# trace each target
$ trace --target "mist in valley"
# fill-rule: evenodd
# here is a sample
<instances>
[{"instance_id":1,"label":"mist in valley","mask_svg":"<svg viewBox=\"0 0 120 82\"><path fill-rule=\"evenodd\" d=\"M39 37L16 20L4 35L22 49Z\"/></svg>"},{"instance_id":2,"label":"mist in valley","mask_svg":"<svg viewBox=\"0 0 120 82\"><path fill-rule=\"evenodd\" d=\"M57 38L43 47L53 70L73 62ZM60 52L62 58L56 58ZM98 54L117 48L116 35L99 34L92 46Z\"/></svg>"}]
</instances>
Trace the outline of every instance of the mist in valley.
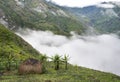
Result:
<instances>
[{"instance_id":1,"label":"mist in valley","mask_svg":"<svg viewBox=\"0 0 120 82\"><path fill-rule=\"evenodd\" d=\"M41 53L48 55L46 56L51 56L57 54L61 55L68 54L70 57L69 63L76 65L82 66L85 67L99 70L109 72L114 73L118 75L120 75L120 55L120 40L118 36L114 34L105 34L99 35L85 36L81 36L76 34L72 32L72 36L70 37L69 38L61 35L56 35L49 31L35 31L27 29L25 30L20 30L20 31L16 33L29 43L36 49Z\"/></svg>"}]
</instances>

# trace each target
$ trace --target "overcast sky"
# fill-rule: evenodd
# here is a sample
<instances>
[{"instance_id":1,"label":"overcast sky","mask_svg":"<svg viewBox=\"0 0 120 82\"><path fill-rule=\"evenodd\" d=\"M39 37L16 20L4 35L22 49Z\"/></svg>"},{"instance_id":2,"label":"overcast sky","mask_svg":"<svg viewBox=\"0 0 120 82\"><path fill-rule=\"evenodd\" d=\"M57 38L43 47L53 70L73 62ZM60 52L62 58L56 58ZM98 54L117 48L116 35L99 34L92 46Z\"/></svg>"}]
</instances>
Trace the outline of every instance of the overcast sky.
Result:
<instances>
[{"instance_id":1,"label":"overcast sky","mask_svg":"<svg viewBox=\"0 0 120 82\"><path fill-rule=\"evenodd\" d=\"M120 2L120 0L49 0L47 1L52 1L60 5L64 6L77 7L82 7L91 5L96 4L101 2L105 2L114 1Z\"/></svg>"}]
</instances>

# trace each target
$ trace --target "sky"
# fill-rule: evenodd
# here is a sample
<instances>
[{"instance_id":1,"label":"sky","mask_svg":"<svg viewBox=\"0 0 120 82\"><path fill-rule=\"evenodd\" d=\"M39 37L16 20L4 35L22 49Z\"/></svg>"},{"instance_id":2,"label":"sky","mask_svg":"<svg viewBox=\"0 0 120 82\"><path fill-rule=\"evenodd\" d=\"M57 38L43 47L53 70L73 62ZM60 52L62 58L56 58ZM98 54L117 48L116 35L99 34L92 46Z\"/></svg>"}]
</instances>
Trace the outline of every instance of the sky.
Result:
<instances>
[{"instance_id":1,"label":"sky","mask_svg":"<svg viewBox=\"0 0 120 82\"><path fill-rule=\"evenodd\" d=\"M120 0L47 0L50 1L55 2L55 3L60 5L63 6L76 7L82 7L98 4L96 3L104 2L115 1L120 2Z\"/></svg>"}]
</instances>

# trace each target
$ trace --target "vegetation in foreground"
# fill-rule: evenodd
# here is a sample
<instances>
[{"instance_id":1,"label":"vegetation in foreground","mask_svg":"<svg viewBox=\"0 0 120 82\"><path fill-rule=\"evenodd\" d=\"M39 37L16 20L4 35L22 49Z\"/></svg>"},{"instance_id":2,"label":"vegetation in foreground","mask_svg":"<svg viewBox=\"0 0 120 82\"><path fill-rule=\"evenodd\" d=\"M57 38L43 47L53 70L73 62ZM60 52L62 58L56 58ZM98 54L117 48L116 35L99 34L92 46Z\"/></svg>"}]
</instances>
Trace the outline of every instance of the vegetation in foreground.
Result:
<instances>
[{"instance_id":1,"label":"vegetation in foreground","mask_svg":"<svg viewBox=\"0 0 120 82\"><path fill-rule=\"evenodd\" d=\"M57 55L56 55L51 58L53 60L51 61L47 61L47 57L45 55L41 55L26 42L16 35L4 27L5 26L0 25L0 82L120 82L120 77L113 74L107 73L102 72L86 68L82 67L74 66L67 63L69 59L69 57L65 55L62 59L61 56ZM18 72L18 67L23 60L30 57L35 58L39 60L43 63L45 72L42 74L31 74L19 75Z\"/></svg>"},{"instance_id":2,"label":"vegetation in foreground","mask_svg":"<svg viewBox=\"0 0 120 82\"><path fill-rule=\"evenodd\" d=\"M7 73L5 75L0 77L0 82L120 82L120 77L117 76L112 74L101 72L85 68L76 66L69 65L68 67L70 68L67 70L65 70L62 66L62 64L59 70L54 70L53 66L54 67L53 63L50 64L50 62L47 66L46 70L48 71L42 74L35 74L23 75L19 75L17 74L17 70L9 72L5 72Z\"/></svg>"},{"instance_id":3,"label":"vegetation in foreground","mask_svg":"<svg viewBox=\"0 0 120 82\"><path fill-rule=\"evenodd\" d=\"M17 67L17 65L19 62L20 61L30 57L36 57L40 55L40 53L38 52L30 45L21 38L19 37L15 34L6 28L2 25L0 23L0 62L3 62L1 63L0 64L0 70L4 69L9 70L13 69L10 67L12 67L11 63L14 63Z\"/></svg>"},{"instance_id":4,"label":"vegetation in foreground","mask_svg":"<svg viewBox=\"0 0 120 82\"><path fill-rule=\"evenodd\" d=\"M60 57L62 56L56 55L53 57L52 56L52 61L46 61L46 57L47 56L41 56L40 58L42 57L44 61L42 61L45 68L44 67L45 72L41 74L28 74L20 75L19 76L18 71L15 67L14 70L8 71L5 72L3 76L1 74L0 78L0 82L120 82L120 77L116 75L108 73L102 72L99 71L86 68L77 66L78 65L73 66L73 65L67 63L67 70L66 67L66 62L68 62L68 60L67 61L62 58ZM66 59L68 59L68 58L66 55Z\"/></svg>"}]
</instances>

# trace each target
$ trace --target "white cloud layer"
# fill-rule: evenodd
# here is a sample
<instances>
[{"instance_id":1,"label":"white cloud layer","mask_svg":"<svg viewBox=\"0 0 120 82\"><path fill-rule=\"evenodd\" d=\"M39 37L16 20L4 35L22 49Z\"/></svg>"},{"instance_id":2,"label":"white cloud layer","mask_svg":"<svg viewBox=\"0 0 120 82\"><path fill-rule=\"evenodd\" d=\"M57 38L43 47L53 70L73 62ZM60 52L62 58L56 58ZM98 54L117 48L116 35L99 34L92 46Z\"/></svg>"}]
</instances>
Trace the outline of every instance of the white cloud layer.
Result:
<instances>
[{"instance_id":1,"label":"white cloud layer","mask_svg":"<svg viewBox=\"0 0 120 82\"><path fill-rule=\"evenodd\" d=\"M70 60L69 62L73 64L77 64L77 65L86 67L96 69L113 73L120 75L120 40L117 35L111 34L106 34L95 36L81 36L75 35L70 38L64 37L66 36L54 35L54 34L50 32L36 31L27 30L25 31L21 30L22 33L16 33L19 35L28 42L35 48L42 53L47 54L49 56L51 56L57 53L61 55L68 54L69 54L70 58Z\"/></svg>"},{"instance_id":2,"label":"white cloud layer","mask_svg":"<svg viewBox=\"0 0 120 82\"><path fill-rule=\"evenodd\" d=\"M105 8L114 8L114 5L110 4L99 4L96 6L100 7Z\"/></svg>"},{"instance_id":3,"label":"white cloud layer","mask_svg":"<svg viewBox=\"0 0 120 82\"><path fill-rule=\"evenodd\" d=\"M92 5L99 4L97 3L104 2L115 1L119 2L117 1L120 1L120 0L49 0L47 1L51 1L63 6L77 7L82 7Z\"/></svg>"}]
</instances>

